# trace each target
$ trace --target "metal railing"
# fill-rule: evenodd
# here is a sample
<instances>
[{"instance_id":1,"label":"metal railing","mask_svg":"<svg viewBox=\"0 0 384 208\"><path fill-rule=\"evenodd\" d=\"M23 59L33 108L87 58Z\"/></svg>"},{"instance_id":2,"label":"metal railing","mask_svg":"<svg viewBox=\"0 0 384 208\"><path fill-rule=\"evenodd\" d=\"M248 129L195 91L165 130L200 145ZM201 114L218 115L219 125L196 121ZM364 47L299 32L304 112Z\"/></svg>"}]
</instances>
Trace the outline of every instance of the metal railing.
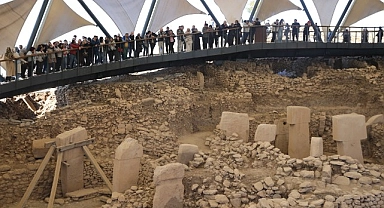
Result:
<instances>
[{"instance_id":1,"label":"metal railing","mask_svg":"<svg viewBox=\"0 0 384 208\"><path fill-rule=\"evenodd\" d=\"M378 27L345 27L338 30L335 37L331 41L327 41L330 33L335 27L327 26L319 26L319 31L317 32L311 27L300 26L297 31L293 31L291 26L264 26L253 26L249 27L249 32L238 26L236 27L221 28L217 30L205 28L204 33L200 32L186 33L179 35L171 33L162 36L156 35L144 38L136 36L134 40L102 43L96 47L87 45L74 49L68 48L65 44L65 48L50 52L35 53L31 55L10 59L0 60L0 63L9 67L14 68L15 72L11 75L15 81L33 76L37 76L42 74L55 73L73 68L86 67L97 64L106 64L118 61L123 61L132 58L137 58L154 55L165 55L173 53L179 53L192 51L226 47L230 47L234 45L252 44L257 43L278 44L282 43L293 42L293 35L298 42L315 42L321 39L323 42L338 43L348 43L355 44L368 43L373 44L380 43L382 36Z\"/></svg>"}]
</instances>

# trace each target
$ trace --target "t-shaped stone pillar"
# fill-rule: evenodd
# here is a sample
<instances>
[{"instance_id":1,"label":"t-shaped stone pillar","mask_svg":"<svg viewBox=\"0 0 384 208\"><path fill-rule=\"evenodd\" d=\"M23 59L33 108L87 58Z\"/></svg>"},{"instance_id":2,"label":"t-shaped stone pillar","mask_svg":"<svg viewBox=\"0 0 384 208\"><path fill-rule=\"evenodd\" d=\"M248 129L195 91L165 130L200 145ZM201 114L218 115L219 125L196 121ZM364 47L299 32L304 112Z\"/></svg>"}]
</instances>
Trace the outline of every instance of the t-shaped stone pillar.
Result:
<instances>
[{"instance_id":1,"label":"t-shaped stone pillar","mask_svg":"<svg viewBox=\"0 0 384 208\"><path fill-rule=\"evenodd\" d=\"M289 125L289 136L288 153L291 157L300 159L310 156L309 130L310 114L310 109L306 107L298 106L287 106L287 122Z\"/></svg>"},{"instance_id":2,"label":"t-shaped stone pillar","mask_svg":"<svg viewBox=\"0 0 384 208\"><path fill-rule=\"evenodd\" d=\"M84 185L83 175L84 165L84 153L82 147L77 147L63 152L63 162L61 166L61 174L60 172L62 190L63 194L83 189ZM88 139L88 137L86 129L81 127L76 128L58 135L56 138L56 143L57 147L66 146L75 143L84 141Z\"/></svg>"},{"instance_id":3,"label":"t-shaped stone pillar","mask_svg":"<svg viewBox=\"0 0 384 208\"><path fill-rule=\"evenodd\" d=\"M171 163L164 166L159 166L155 168L154 175L154 183L156 187L155 194L153 202L153 208L182 208L183 206L184 186L182 180L184 177L184 166L180 163Z\"/></svg>"},{"instance_id":4,"label":"t-shaped stone pillar","mask_svg":"<svg viewBox=\"0 0 384 208\"><path fill-rule=\"evenodd\" d=\"M339 155L346 155L358 160L359 162L363 163L363 157L361 145L361 140L367 139L367 133L365 119L365 115L353 114L344 114L342 115L337 115L332 117L333 138L337 143L337 149Z\"/></svg>"},{"instance_id":5,"label":"t-shaped stone pillar","mask_svg":"<svg viewBox=\"0 0 384 208\"><path fill-rule=\"evenodd\" d=\"M226 132L226 136L230 136L234 133L237 133L240 139L241 139L245 142L248 142L249 136L249 119L248 114L244 113L224 112L223 111L221 118L221 120L219 126L220 129L225 131Z\"/></svg>"},{"instance_id":6,"label":"t-shaped stone pillar","mask_svg":"<svg viewBox=\"0 0 384 208\"><path fill-rule=\"evenodd\" d=\"M143 149L142 145L138 143L138 141L131 138L127 138L116 148L115 155L113 171L113 192L118 192L123 193L132 186L136 186L138 181L141 164L140 161L143 154Z\"/></svg>"}]
</instances>

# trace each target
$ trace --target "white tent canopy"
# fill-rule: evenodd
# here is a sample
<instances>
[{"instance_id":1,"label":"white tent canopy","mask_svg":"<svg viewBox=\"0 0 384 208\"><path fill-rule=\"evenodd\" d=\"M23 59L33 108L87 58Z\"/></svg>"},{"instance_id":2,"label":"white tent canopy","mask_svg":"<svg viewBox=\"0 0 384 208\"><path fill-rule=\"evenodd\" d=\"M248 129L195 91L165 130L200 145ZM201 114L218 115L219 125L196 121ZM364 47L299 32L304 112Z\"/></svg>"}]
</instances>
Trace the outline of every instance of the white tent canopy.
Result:
<instances>
[{"instance_id":1,"label":"white tent canopy","mask_svg":"<svg viewBox=\"0 0 384 208\"><path fill-rule=\"evenodd\" d=\"M238 0L234 1L222 0L215 0L216 5L217 4L224 15L228 23L234 23L236 19L237 20L240 20L242 16L243 11L247 3L247 0Z\"/></svg>"},{"instance_id":2,"label":"white tent canopy","mask_svg":"<svg viewBox=\"0 0 384 208\"><path fill-rule=\"evenodd\" d=\"M50 6L44 22L43 27L39 30L41 31L39 36L34 43L40 44L41 43L45 43L66 33L83 26L89 25L93 25L92 23L86 20L73 11L63 0L54 0ZM62 14L64 15L57 15Z\"/></svg>"},{"instance_id":3,"label":"white tent canopy","mask_svg":"<svg viewBox=\"0 0 384 208\"><path fill-rule=\"evenodd\" d=\"M336 7L339 1L340 0L313 0L313 2L316 8L319 15L321 25L324 26L330 26Z\"/></svg>"},{"instance_id":4,"label":"white tent canopy","mask_svg":"<svg viewBox=\"0 0 384 208\"><path fill-rule=\"evenodd\" d=\"M162 27L174 20L180 17L191 14L204 14L204 13L193 6L186 0L158 0L152 16L150 26L149 24L148 30L153 31L157 31Z\"/></svg>"},{"instance_id":5,"label":"white tent canopy","mask_svg":"<svg viewBox=\"0 0 384 208\"><path fill-rule=\"evenodd\" d=\"M16 43L17 39L22 27L23 27L24 23L37 0L27 0L29 1L21 0L15 0L5 4L0 5L0 19L3 21L0 21L0 53L4 53L7 47L13 47Z\"/></svg>"},{"instance_id":6,"label":"white tent canopy","mask_svg":"<svg viewBox=\"0 0 384 208\"><path fill-rule=\"evenodd\" d=\"M290 1L288 0L260 0L260 1L255 17L259 18L261 21L265 21L268 18L279 13L290 10L301 10L301 8L297 6Z\"/></svg>"},{"instance_id":7,"label":"white tent canopy","mask_svg":"<svg viewBox=\"0 0 384 208\"><path fill-rule=\"evenodd\" d=\"M355 0L351 8L342 25L343 26L350 26L358 21L380 11L384 10L384 4L382 1L378 0Z\"/></svg>"},{"instance_id":8,"label":"white tent canopy","mask_svg":"<svg viewBox=\"0 0 384 208\"><path fill-rule=\"evenodd\" d=\"M117 26L122 34L128 33L134 31L141 11L146 0L94 0L111 18Z\"/></svg>"}]
</instances>

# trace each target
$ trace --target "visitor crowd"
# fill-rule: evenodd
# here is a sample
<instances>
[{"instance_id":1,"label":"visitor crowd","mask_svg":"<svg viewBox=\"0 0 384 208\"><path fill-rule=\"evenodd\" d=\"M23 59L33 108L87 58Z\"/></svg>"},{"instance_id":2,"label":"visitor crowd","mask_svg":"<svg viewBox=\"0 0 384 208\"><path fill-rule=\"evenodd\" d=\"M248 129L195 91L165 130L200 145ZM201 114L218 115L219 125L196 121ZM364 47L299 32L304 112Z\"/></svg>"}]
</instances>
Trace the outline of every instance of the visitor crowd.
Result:
<instances>
[{"instance_id":1,"label":"visitor crowd","mask_svg":"<svg viewBox=\"0 0 384 208\"><path fill-rule=\"evenodd\" d=\"M92 38L84 36L78 39L76 35L69 41L66 40L62 41L49 42L46 44L40 44L36 47L26 48L21 45L13 49L8 47L5 54L0 56L0 60L9 60L2 62L2 67L6 69L6 81L16 78L25 78L46 73L56 72L68 69L124 60L137 57L142 53L142 56L153 56L155 46L158 45L159 55L175 53L175 43L177 43L177 52L188 52L193 50L210 49L216 47L223 47L242 44L251 44L255 42L265 42L268 36L272 33L271 42L298 41L301 32L302 41L310 41L311 31L313 34L313 41L320 41L322 36L320 30L316 24L312 27L310 20L302 26L296 19L291 25L283 20L277 20L271 24L267 21L265 25L261 26L261 23L258 18L251 22L246 20L241 23L237 20L233 23L229 24L225 21L220 25L213 26L205 23L202 29L198 30L195 25L185 30L184 26L179 26L175 32L167 26L165 30L161 28L158 33L148 31L144 35L131 33L126 33L121 38L120 34L105 38L96 36ZM366 43L369 41L369 32L367 28L363 28L361 32L361 42ZM349 29L341 31L343 42L351 42L351 35ZM377 42L382 43L383 31L380 27L376 34L377 38ZM327 38L330 39L332 32L329 28Z\"/></svg>"}]
</instances>

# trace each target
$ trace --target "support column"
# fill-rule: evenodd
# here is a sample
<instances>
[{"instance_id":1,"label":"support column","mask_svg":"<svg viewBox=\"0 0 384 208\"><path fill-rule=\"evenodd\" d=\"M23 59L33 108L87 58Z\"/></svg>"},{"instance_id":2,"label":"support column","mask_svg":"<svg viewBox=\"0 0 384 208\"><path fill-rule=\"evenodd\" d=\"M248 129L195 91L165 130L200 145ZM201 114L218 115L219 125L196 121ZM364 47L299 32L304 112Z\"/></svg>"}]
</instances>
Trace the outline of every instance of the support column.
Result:
<instances>
[{"instance_id":1,"label":"support column","mask_svg":"<svg viewBox=\"0 0 384 208\"><path fill-rule=\"evenodd\" d=\"M320 42L322 42L322 39L320 35L319 36L320 32L320 30L317 25L316 26L308 10L308 8L307 8L305 3L304 0L300 0L301 3L306 14L308 18L311 23L311 24L315 31L319 31L317 34L317 40Z\"/></svg>"},{"instance_id":2,"label":"support column","mask_svg":"<svg viewBox=\"0 0 384 208\"><path fill-rule=\"evenodd\" d=\"M205 0L200 0L203 5L208 12L209 14L212 18L216 24L218 26L220 26L221 25L213 13L209 7L206 3Z\"/></svg>"},{"instance_id":3,"label":"support column","mask_svg":"<svg viewBox=\"0 0 384 208\"><path fill-rule=\"evenodd\" d=\"M78 0L78 1L84 9L93 20L96 24L102 31L107 37L112 37L107 31L101 23L89 8L83 0Z\"/></svg>"},{"instance_id":4,"label":"support column","mask_svg":"<svg viewBox=\"0 0 384 208\"><path fill-rule=\"evenodd\" d=\"M354 0L349 0L341 16L340 17L339 22L338 20L337 24L332 32L331 36L328 38L328 42L331 42L335 35L337 30L338 30L341 24L341 23L343 20L353 1Z\"/></svg>"},{"instance_id":5,"label":"support column","mask_svg":"<svg viewBox=\"0 0 384 208\"><path fill-rule=\"evenodd\" d=\"M260 1L261 0L256 0L255 4L250 15L249 20L251 23L253 20L254 16L256 13L256 11L259 5Z\"/></svg>"},{"instance_id":6,"label":"support column","mask_svg":"<svg viewBox=\"0 0 384 208\"><path fill-rule=\"evenodd\" d=\"M142 31L141 36L142 37L144 37L146 31L147 31L149 23L153 14L153 11L156 4L157 0L152 0L152 1L147 17Z\"/></svg>"},{"instance_id":7,"label":"support column","mask_svg":"<svg viewBox=\"0 0 384 208\"><path fill-rule=\"evenodd\" d=\"M27 51L32 46L35 39L38 31L40 27L43 17L46 11L47 5L48 7L49 0L44 0L44 1L41 8L37 18L36 21L35 25L33 29L29 40L27 46Z\"/></svg>"}]
</instances>

